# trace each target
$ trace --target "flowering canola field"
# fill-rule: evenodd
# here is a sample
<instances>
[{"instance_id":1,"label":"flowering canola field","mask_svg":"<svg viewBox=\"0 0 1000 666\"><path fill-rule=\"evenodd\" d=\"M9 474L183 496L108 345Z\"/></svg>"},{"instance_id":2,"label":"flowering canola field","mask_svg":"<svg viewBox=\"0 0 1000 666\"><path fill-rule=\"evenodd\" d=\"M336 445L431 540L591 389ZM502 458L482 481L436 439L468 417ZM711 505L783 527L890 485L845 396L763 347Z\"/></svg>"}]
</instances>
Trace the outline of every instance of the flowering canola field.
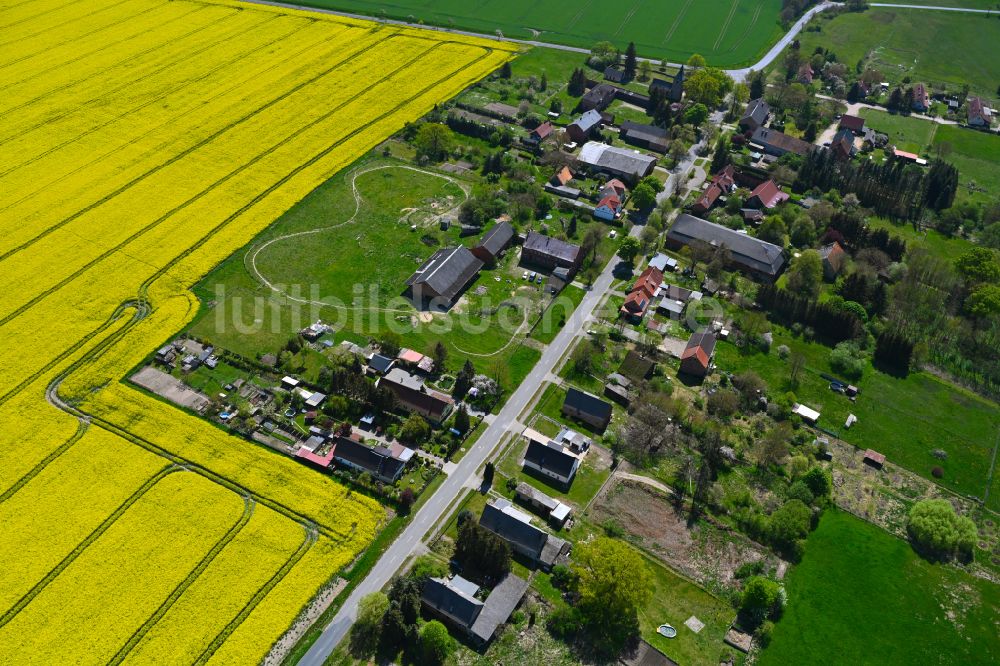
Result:
<instances>
[{"instance_id":1,"label":"flowering canola field","mask_svg":"<svg viewBox=\"0 0 1000 666\"><path fill-rule=\"evenodd\" d=\"M322 182L390 134L512 57L510 47L493 42L224 0L12 0L0 6L0 232L0 487L0 659L6 663L258 663L324 583L370 543L385 514L379 505L288 459L228 436L204 422L134 390L121 381L127 371L191 319L199 305L189 290L205 273Z\"/></svg>"}]
</instances>

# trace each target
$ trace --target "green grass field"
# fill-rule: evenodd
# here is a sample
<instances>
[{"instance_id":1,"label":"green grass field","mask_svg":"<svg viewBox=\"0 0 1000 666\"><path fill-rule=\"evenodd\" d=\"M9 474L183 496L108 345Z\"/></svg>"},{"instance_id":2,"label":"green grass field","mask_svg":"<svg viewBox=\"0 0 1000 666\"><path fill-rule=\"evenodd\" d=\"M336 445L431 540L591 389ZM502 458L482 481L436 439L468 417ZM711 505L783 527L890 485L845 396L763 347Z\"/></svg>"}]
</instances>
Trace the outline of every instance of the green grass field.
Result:
<instances>
[{"instance_id":1,"label":"green grass field","mask_svg":"<svg viewBox=\"0 0 1000 666\"><path fill-rule=\"evenodd\" d=\"M628 0L623 4L595 2L591 0L537 3L530 0L483 0L473 3L456 0L441 0L431 3L426 0L300 0L300 4L359 13L375 17L418 22L491 34L502 33L505 37L538 40L586 48L601 40L609 40L624 48L629 41L635 42L640 55L683 62L693 53L700 53L712 64L720 66L740 66L752 63L776 41L781 32L778 17L781 0L663 0L655 3L638 0Z\"/></svg>"},{"instance_id":2,"label":"green grass field","mask_svg":"<svg viewBox=\"0 0 1000 666\"><path fill-rule=\"evenodd\" d=\"M828 381L819 376L820 371L835 375L828 366L829 348L817 343L809 343L793 337L781 327L774 327L774 346L769 354L744 355L733 345L723 342L717 348L717 364L720 371L740 372L749 368L765 379L772 395L792 390L799 401L821 412L819 425L838 434L842 439L861 448L871 448L886 454L889 461L903 466L928 479L934 466L943 467L944 475L938 483L957 492L982 497L986 489L992 453L1000 431L1000 409L994 404L926 373L913 373L903 379L880 372L869 366L861 380L854 382L862 390L856 402L830 390ZM806 369L797 387L789 385L788 363L779 358L774 349L783 344L806 356ZM858 416L858 422L849 429L843 427L849 413ZM935 449L944 449L949 457L943 461L930 454ZM991 495L991 505L999 505Z\"/></svg>"},{"instance_id":3,"label":"green grass field","mask_svg":"<svg viewBox=\"0 0 1000 666\"><path fill-rule=\"evenodd\" d=\"M788 602L784 616L774 627L772 644L757 659L761 666L777 666L839 663L856 665L913 664L960 664L964 666L995 664L1000 648L996 622L1000 614L1000 586L971 576L950 566L932 565L918 558L907 543L846 513L829 509L808 539L803 562L792 569L785 580Z\"/></svg>"},{"instance_id":4,"label":"green grass field","mask_svg":"<svg viewBox=\"0 0 1000 666\"><path fill-rule=\"evenodd\" d=\"M868 226L885 228L893 235L901 237L906 241L908 249L915 248L922 248L948 261L953 261L974 247L973 243L961 237L948 237L933 229L918 230L908 223L896 223L879 217L868 217Z\"/></svg>"},{"instance_id":5,"label":"green grass field","mask_svg":"<svg viewBox=\"0 0 1000 666\"><path fill-rule=\"evenodd\" d=\"M853 68L861 59L868 59L871 65L879 68L890 82L901 82L907 75L914 81L922 81L933 88L935 84L944 84L957 89L968 83L972 91L993 98L1000 83L1000 59L996 58L995 46L1000 37L1000 19L984 15L928 10L874 8L861 13L845 13L835 18L818 18L819 32L803 32L800 36L801 52L811 54L818 45L835 52L838 60Z\"/></svg>"},{"instance_id":6,"label":"green grass field","mask_svg":"<svg viewBox=\"0 0 1000 666\"><path fill-rule=\"evenodd\" d=\"M866 121L866 125L888 136L890 144L894 145L899 149L929 156L929 152L936 131L940 126L926 120L903 115L897 115L874 109L862 108L859 113Z\"/></svg>"},{"instance_id":7,"label":"green grass field","mask_svg":"<svg viewBox=\"0 0 1000 666\"><path fill-rule=\"evenodd\" d=\"M403 345L428 354L437 340L445 340L452 365L459 366L468 356L481 372L498 373L507 387L519 383L541 355L538 351L511 341L517 328L536 319L551 298L540 285L523 282L512 251L497 268L483 270L450 313L423 320L402 296L407 276L438 248L461 242L471 246L477 238L459 239L456 225L442 232L431 216L459 205L465 196L456 184L435 176L401 168L391 160L368 159L332 178L287 212L249 246L238 251L206 277L195 290L204 305L191 328L193 334L235 352L252 357L277 350L302 328L320 318L339 329L336 338L362 342L389 329L398 334ZM305 304L275 294L253 277L249 267L254 256L257 271L286 295L310 302ZM350 220L355 208L350 186L352 173L374 166L392 167L360 173L354 181L362 201L357 217ZM570 312L578 301L573 291L560 307ZM277 238L254 255L250 252ZM505 301L516 306L496 309ZM319 230L290 238L286 235Z\"/></svg>"}]
</instances>

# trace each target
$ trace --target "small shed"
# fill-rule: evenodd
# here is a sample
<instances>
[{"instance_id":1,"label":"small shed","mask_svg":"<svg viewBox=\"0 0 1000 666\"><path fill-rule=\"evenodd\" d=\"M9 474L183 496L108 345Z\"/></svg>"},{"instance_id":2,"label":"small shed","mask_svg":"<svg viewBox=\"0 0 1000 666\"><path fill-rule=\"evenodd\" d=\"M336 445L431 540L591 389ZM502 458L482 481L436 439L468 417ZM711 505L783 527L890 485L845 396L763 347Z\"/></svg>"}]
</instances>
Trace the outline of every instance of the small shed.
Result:
<instances>
[{"instance_id":1,"label":"small shed","mask_svg":"<svg viewBox=\"0 0 1000 666\"><path fill-rule=\"evenodd\" d=\"M882 469L885 463L885 455L868 448L863 455L863 462L877 469Z\"/></svg>"},{"instance_id":2,"label":"small shed","mask_svg":"<svg viewBox=\"0 0 1000 666\"><path fill-rule=\"evenodd\" d=\"M809 424L815 424L820 417L820 413L804 405L796 403L792 408L792 412L800 417Z\"/></svg>"}]
</instances>

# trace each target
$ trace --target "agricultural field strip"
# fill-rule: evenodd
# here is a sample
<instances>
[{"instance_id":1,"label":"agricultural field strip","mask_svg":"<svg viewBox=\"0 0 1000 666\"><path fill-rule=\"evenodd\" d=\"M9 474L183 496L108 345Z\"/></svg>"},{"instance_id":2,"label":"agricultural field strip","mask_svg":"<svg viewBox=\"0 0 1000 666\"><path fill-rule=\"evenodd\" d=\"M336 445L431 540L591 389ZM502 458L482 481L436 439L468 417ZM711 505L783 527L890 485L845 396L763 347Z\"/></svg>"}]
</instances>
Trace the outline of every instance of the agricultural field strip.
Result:
<instances>
[{"instance_id":1,"label":"agricultural field strip","mask_svg":"<svg viewBox=\"0 0 1000 666\"><path fill-rule=\"evenodd\" d=\"M231 199L227 198L213 205L212 198L223 198L219 191L219 186L231 180L261 159L275 153L281 148L285 148L295 137L322 123L336 124L335 118L321 116L310 121L308 125L295 131L292 137L285 137L261 154L254 157L250 163L242 165L172 209L130 236L93 258L84 255L84 250L98 243L85 241L66 247L55 247L51 245L63 236L46 239L45 245L31 247L31 252L18 254L6 261L14 263L4 265L11 274L15 274L17 269L38 271L38 266L49 263L62 264L62 268L73 267L73 258L85 259L87 263L54 285L37 285L45 291L33 297L28 303L19 306L0 300L4 308L14 308L7 316L0 320L0 329L12 330L9 325L12 320L27 311L50 294L57 294L70 282L84 274L93 266L105 258L117 254L133 241L140 239L149 247L145 249L141 247L128 250L132 257L156 257L158 249L162 252L162 244L174 234L185 228L193 221L199 219L198 212L185 211L190 218L183 219L175 215L195 202L212 205L210 209L217 214L220 210L224 210ZM341 110L349 105L363 105L365 96L374 94L370 91L364 95L349 98L339 103L329 113ZM116 200L111 201L119 206L121 218L128 219L130 212L135 210L134 203ZM420 58L417 56L381 80L386 81ZM324 152L329 152L351 136L354 130L347 132ZM171 224L165 229L157 229L157 237L151 238L147 233L169 219ZM0 351L0 367L6 366L4 355L12 353L8 350ZM257 200L281 184L286 177L255 198ZM21 365L24 361L19 358L11 359L11 365ZM233 214L238 216L255 201L251 202ZM119 300L129 297L131 293L121 293L115 300ZM115 219L106 212L102 219ZM261 130L257 130L257 141L264 141L259 135ZM240 181L233 185L237 188L243 186ZM109 242L116 240L109 232ZM208 202L199 200L208 195ZM127 290L127 285L119 285L120 288ZM143 197L144 193L138 191L137 196ZM233 220L232 216L221 224ZM296 169L304 168L303 164ZM420 55L426 57L427 52ZM52 272L56 270L53 265ZM47 277L53 274L47 273Z\"/></svg>"},{"instance_id":2,"label":"agricultural field strip","mask_svg":"<svg viewBox=\"0 0 1000 666\"><path fill-rule=\"evenodd\" d=\"M313 97L319 96L308 88L334 73L337 69L354 63L356 58L373 55L370 50L379 46L386 40L375 39L355 40L352 50L340 56L333 64L303 80L294 81L289 89L279 89L278 95L264 88L253 88L254 92L260 91L269 93L266 100L234 119L217 128L191 145L170 156L166 161L147 168L123 183L119 183L115 189L54 223L43 224L42 231L19 242L20 238L15 238L0 245L4 251L0 257L1 261L41 240L135 187L139 185L152 186L147 180L156 175L159 181L172 175L163 171L172 167L179 168L178 162L192 156L201 157L199 150L221 150L216 142L222 137L233 143L245 141L245 137L232 136L239 130L253 135L261 130L253 122L266 126L275 124L267 122L269 117L279 118L290 111L281 106L295 106L298 98L294 96L306 91ZM46 213L43 209L37 217L54 217L54 212ZM304 131L297 127L292 135ZM281 133L280 127L270 131ZM210 160L211 155L201 158L206 161ZM301 69L295 68L297 74ZM185 164L184 169L191 168Z\"/></svg>"},{"instance_id":3,"label":"agricultural field strip","mask_svg":"<svg viewBox=\"0 0 1000 666\"><path fill-rule=\"evenodd\" d=\"M5 168L0 174L2 178L66 146L72 145L89 135L123 119L128 119L138 112L154 105L162 105L163 101L175 93L183 92L186 88L200 84L204 80L209 79L215 74L221 72L228 78L236 78L243 73L243 59L283 41L308 26L293 26L291 30L277 36L263 34L269 40L257 45L248 40L249 33L268 26L255 26L253 30L229 37L212 47L214 48L231 39L239 39L240 45L250 45L250 51L238 53L191 79L183 79L157 96L151 96L140 104L127 108L120 113L86 128L74 136L70 136L54 146L40 146L27 132L16 140L3 145L0 154L0 168ZM41 147L43 151L34 154L29 151L36 147ZM68 119L78 121L79 116L72 115ZM177 114L176 110L170 108L167 112ZM11 161L4 160L5 155L10 155ZM140 94L134 87L130 92ZM11 188L18 188L15 183ZM231 66L239 64L236 69ZM149 123L145 125L148 131ZM47 128L46 133L52 132Z\"/></svg>"},{"instance_id":4,"label":"agricultural field strip","mask_svg":"<svg viewBox=\"0 0 1000 666\"><path fill-rule=\"evenodd\" d=\"M289 559L289 554L297 551L303 541L304 533L301 526L264 507L257 506L249 524L233 541L228 544L202 575L185 593L148 631L133 636L131 649L123 657L124 664L154 662L160 654L170 654L177 662L192 663L211 642L250 601L257 592ZM187 635L188 643L176 644L177 635ZM208 616L202 611L211 606L214 612Z\"/></svg>"},{"instance_id":5,"label":"agricultural field strip","mask_svg":"<svg viewBox=\"0 0 1000 666\"><path fill-rule=\"evenodd\" d=\"M68 659L65 638L66 626L88 626L89 641L79 644L90 661L109 660L132 634L190 574L219 543L233 538L233 526L241 524L246 515L246 506L242 498L198 475L181 471L165 475L81 554L0 629L0 653L22 655L29 661L41 655L61 654Z\"/></svg>"},{"instance_id":6,"label":"agricultural field strip","mask_svg":"<svg viewBox=\"0 0 1000 666\"><path fill-rule=\"evenodd\" d=\"M243 104L228 97L232 93L238 91L251 98L258 90L280 88L283 78L297 74L285 72L288 63L307 53L312 59L301 63L299 68L305 70L324 60L329 54L341 48L335 43L324 49L315 48L329 38L321 24L313 24L319 35L316 42L303 40L303 46L287 54L282 50L299 45L286 42L280 44L281 51L260 54L255 52L249 61L242 60L240 70L245 75L233 78L228 87L222 85L229 80L228 75L219 80L206 83L217 87L211 97L199 99L186 94L178 95L181 99L163 98L163 103L183 115L179 119L172 113L166 113L158 125L143 125L144 117L122 119L141 127L116 127L115 133L128 139L101 154L92 150L84 157L72 154L38 163L35 157L15 168L33 166L31 170L20 174L19 181L12 181L12 189L26 191L20 199L13 200L0 210L23 219L39 213L42 208L36 195L45 192L49 200L45 207L52 216L71 215L80 200L100 193L98 201L120 186L120 169L143 164L145 160L155 160L162 165L191 150L192 142L198 143L219 130L219 124L230 125L224 119L234 116L235 109L243 113ZM156 139L166 132L165 139L149 149L144 139ZM72 178L82 173L87 174L89 181L83 188L81 180ZM262 69L256 69L249 64L259 56ZM78 148L78 153L87 153L93 146L85 145ZM206 117L191 113L192 109L200 109ZM9 176L10 170L0 176Z\"/></svg>"},{"instance_id":7,"label":"agricultural field strip","mask_svg":"<svg viewBox=\"0 0 1000 666\"><path fill-rule=\"evenodd\" d=\"M97 530L101 523L156 475L170 464L167 460L150 454L98 428L91 428L71 449L49 464L23 488L0 503L0 524L5 525L5 537L0 542L0 556L4 562L19 562L18 566L0 568L0 610L7 609L56 566L86 538ZM107 483L94 484L94 474L102 474Z\"/></svg>"},{"instance_id":8,"label":"agricultural field strip","mask_svg":"<svg viewBox=\"0 0 1000 666\"><path fill-rule=\"evenodd\" d=\"M26 3L18 7L24 7L25 17L0 26L0 30L7 36L20 36L24 38L34 37L47 31L60 28L85 18L113 9L107 6L92 10L88 7L88 3L70 2L49 3L45 2ZM137 0L125 0L122 4L129 4ZM13 30L17 26L25 26L21 29ZM59 14L63 9L67 13ZM43 17L49 19L38 21ZM37 30L33 34L30 30Z\"/></svg>"}]
</instances>

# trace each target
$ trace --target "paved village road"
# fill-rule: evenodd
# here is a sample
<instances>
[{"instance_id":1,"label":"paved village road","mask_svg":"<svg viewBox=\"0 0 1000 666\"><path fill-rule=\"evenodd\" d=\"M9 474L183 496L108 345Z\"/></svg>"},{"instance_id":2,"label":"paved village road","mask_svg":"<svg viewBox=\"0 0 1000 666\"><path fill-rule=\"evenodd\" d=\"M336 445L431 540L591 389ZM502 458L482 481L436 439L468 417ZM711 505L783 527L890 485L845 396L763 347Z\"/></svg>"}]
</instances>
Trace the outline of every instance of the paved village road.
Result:
<instances>
[{"instance_id":1,"label":"paved village road","mask_svg":"<svg viewBox=\"0 0 1000 666\"><path fill-rule=\"evenodd\" d=\"M585 328L590 317L613 282L613 269L620 259L613 257L553 341L546 348L540 360L507 401L497 416L438 489L417 512L404 530L382 555L366 578L354 589L322 634L299 662L300 666L321 666L333 650L346 636L357 614L358 603L363 596L381 590L391 579L411 555L418 551L425 536L449 510L453 503L477 476L478 470L493 454L504 434L519 429L518 417L528 406L548 375L553 371L574 340ZM636 224L629 234L637 237L643 228Z\"/></svg>"},{"instance_id":2,"label":"paved village road","mask_svg":"<svg viewBox=\"0 0 1000 666\"><path fill-rule=\"evenodd\" d=\"M995 14L1000 15L1000 11L993 9L979 9L956 7L905 4L883 3L869 3L869 7L896 8L926 10L951 11L956 12L974 13Z\"/></svg>"}]
</instances>

